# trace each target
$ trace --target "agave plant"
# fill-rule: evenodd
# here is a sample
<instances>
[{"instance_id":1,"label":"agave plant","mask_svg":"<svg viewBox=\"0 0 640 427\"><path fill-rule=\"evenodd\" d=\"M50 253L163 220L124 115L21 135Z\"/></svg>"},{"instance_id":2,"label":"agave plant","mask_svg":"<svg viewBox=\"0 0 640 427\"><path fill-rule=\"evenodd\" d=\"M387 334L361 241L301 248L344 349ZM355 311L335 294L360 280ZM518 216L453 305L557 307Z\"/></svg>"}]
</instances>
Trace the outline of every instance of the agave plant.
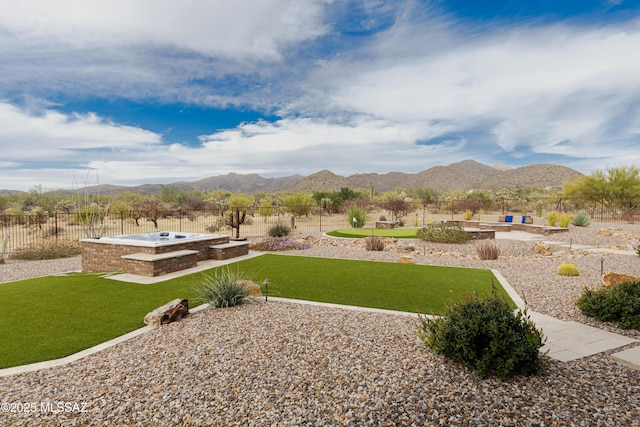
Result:
<instances>
[{"instance_id":1,"label":"agave plant","mask_svg":"<svg viewBox=\"0 0 640 427\"><path fill-rule=\"evenodd\" d=\"M217 308L225 308L234 306L242 303L249 298L251 290L249 284L252 275L238 269L233 270L229 266L215 271L215 275L204 275L202 283L197 289L200 295L198 300L204 303L208 303Z\"/></svg>"}]
</instances>

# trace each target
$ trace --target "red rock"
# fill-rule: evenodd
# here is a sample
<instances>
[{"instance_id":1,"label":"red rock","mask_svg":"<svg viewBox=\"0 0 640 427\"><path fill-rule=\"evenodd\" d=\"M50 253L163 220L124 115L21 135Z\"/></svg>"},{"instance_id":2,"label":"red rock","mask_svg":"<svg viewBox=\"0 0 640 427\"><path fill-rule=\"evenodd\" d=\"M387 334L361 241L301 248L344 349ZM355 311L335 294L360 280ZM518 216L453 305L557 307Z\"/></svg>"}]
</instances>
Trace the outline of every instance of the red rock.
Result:
<instances>
[{"instance_id":1,"label":"red rock","mask_svg":"<svg viewBox=\"0 0 640 427\"><path fill-rule=\"evenodd\" d=\"M633 276L612 272L608 272L603 275L602 280L603 285L608 286L616 286L621 283L628 282L636 282L640 281L640 278Z\"/></svg>"},{"instance_id":2,"label":"red rock","mask_svg":"<svg viewBox=\"0 0 640 427\"><path fill-rule=\"evenodd\" d=\"M147 314L144 319L144 323L151 326L158 326L181 320L181 319L189 314L188 305L188 299L175 299Z\"/></svg>"}]
</instances>

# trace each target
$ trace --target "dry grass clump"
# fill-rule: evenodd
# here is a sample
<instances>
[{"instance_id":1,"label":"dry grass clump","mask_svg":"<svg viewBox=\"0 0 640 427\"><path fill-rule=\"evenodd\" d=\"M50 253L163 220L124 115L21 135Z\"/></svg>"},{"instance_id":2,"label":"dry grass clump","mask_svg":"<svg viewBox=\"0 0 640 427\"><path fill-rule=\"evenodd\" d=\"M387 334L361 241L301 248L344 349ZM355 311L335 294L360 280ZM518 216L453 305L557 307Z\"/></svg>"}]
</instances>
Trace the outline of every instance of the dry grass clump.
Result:
<instances>
[{"instance_id":1,"label":"dry grass clump","mask_svg":"<svg viewBox=\"0 0 640 427\"><path fill-rule=\"evenodd\" d=\"M9 255L11 259L26 260L42 260L64 258L75 256L81 254L81 248L78 241L75 241L63 239L45 239L17 249Z\"/></svg>"},{"instance_id":2,"label":"dry grass clump","mask_svg":"<svg viewBox=\"0 0 640 427\"><path fill-rule=\"evenodd\" d=\"M385 245L384 241L381 237L377 236L370 236L366 238L365 243L365 247L367 251L384 251Z\"/></svg>"},{"instance_id":3,"label":"dry grass clump","mask_svg":"<svg viewBox=\"0 0 640 427\"><path fill-rule=\"evenodd\" d=\"M488 241L486 240L476 245L476 249L479 259L484 260L497 260L501 252L497 245L492 241Z\"/></svg>"}]
</instances>

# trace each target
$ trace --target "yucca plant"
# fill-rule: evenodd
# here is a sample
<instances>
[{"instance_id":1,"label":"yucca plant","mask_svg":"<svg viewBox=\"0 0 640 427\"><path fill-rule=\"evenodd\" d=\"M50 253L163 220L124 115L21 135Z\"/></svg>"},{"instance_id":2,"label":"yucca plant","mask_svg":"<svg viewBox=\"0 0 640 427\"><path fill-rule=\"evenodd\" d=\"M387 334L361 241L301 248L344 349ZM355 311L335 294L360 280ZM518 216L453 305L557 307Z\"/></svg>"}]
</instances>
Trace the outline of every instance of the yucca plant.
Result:
<instances>
[{"instance_id":1,"label":"yucca plant","mask_svg":"<svg viewBox=\"0 0 640 427\"><path fill-rule=\"evenodd\" d=\"M345 214L347 220L352 227L353 228L363 228L366 222L367 216L366 210L364 208L357 206L353 206L349 208Z\"/></svg>"},{"instance_id":2,"label":"yucca plant","mask_svg":"<svg viewBox=\"0 0 640 427\"><path fill-rule=\"evenodd\" d=\"M464 220L470 220L472 219L474 215L472 211L468 209L467 209L464 214Z\"/></svg>"},{"instance_id":3,"label":"yucca plant","mask_svg":"<svg viewBox=\"0 0 640 427\"><path fill-rule=\"evenodd\" d=\"M552 211L547 213L547 219L548 225L553 227L554 226L558 223L558 212L554 211Z\"/></svg>"},{"instance_id":4,"label":"yucca plant","mask_svg":"<svg viewBox=\"0 0 640 427\"><path fill-rule=\"evenodd\" d=\"M240 271L237 267L235 271L228 267L216 270L213 276L205 274L201 283L197 290L200 295L198 301L209 304L217 308L225 308L234 306L242 303L248 299L250 295L250 288L247 282L251 281L251 274Z\"/></svg>"}]
</instances>

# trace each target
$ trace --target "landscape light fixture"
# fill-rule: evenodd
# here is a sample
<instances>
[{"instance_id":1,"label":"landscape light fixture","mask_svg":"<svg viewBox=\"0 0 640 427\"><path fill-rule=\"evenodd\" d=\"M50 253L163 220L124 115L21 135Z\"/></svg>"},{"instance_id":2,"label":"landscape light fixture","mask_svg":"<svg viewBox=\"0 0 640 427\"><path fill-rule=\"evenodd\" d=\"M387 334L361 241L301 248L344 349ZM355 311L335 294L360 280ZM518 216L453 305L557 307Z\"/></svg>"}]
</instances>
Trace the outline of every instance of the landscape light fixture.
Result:
<instances>
[{"instance_id":1,"label":"landscape light fixture","mask_svg":"<svg viewBox=\"0 0 640 427\"><path fill-rule=\"evenodd\" d=\"M604 257L601 257L601 276L605 275L604 274Z\"/></svg>"},{"instance_id":2,"label":"landscape light fixture","mask_svg":"<svg viewBox=\"0 0 640 427\"><path fill-rule=\"evenodd\" d=\"M268 300L268 291L269 281L270 280L266 279L263 282L264 287L265 285L265 302L269 301Z\"/></svg>"}]
</instances>

